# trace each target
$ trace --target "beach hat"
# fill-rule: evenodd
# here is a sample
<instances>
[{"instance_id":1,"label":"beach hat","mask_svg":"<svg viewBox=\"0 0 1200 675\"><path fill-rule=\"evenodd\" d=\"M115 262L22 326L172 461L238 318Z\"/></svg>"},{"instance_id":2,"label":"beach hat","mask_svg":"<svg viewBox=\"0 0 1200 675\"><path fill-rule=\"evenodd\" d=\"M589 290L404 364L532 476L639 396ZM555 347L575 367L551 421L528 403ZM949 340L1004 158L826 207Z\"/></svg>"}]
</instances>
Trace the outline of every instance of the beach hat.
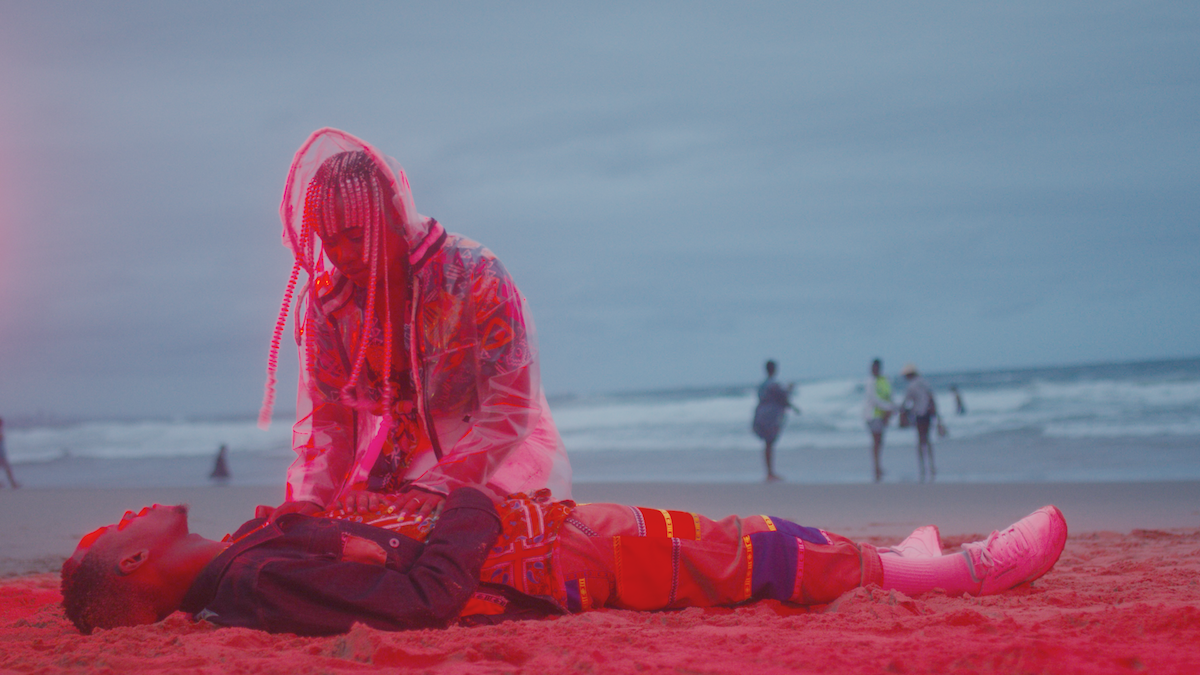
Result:
<instances>
[{"instance_id":1,"label":"beach hat","mask_svg":"<svg viewBox=\"0 0 1200 675\"><path fill-rule=\"evenodd\" d=\"M904 376L916 375L918 372L916 367L914 363L910 362L904 365L900 372L901 375Z\"/></svg>"}]
</instances>

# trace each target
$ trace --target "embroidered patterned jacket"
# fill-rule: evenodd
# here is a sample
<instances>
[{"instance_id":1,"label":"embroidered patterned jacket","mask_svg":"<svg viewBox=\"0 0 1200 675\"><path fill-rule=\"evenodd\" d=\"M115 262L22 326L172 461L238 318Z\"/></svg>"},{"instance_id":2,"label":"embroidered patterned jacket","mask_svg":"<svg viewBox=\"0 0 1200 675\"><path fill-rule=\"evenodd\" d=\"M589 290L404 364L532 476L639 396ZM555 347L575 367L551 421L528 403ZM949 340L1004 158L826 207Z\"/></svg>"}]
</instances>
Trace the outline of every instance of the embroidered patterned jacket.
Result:
<instances>
[{"instance_id":1,"label":"embroidered patterned jacket","mask_svg":"<svg viewBox=\"0 0 1200 675\"><path fill-rule=\"evenodd\" d=\"M288 499L330 504L341 493L353 487L389 492L412 486L444 494L461 485L478 488L498 500L511 493L549 488L557 500L570 498L570 467L541 386L534 328L523 297L500 261L481 244L448 232L436 221L416 213L403 169L362 141L335 129L317 131L296 155L281 211L288 246L301 250L300 218L306 184L324 159L343 150L367 150L391 179L409 253L407 316L394 339L402 340L407 363L393 363L391 378L397 397L390 411L382 410L384 349L380 325L364 326L367 291L349 281L336 267L323 265L318 252L308 287L300 295L296 337L301 363L293 447L298 456L288 471ZM367 361L351 402L341 397L363 330L368 331Z\"/></svg>"},{"instance_id":2,"label":"embroidered patterned jacket","mask_svg":"<svg viewBox=\"0 0 1200 675\"><path fill-rule=\"evenodd\" d=\"M562 526L576 507L573 501L553 501L550 491L543 489L531 495L521 494L510 495L495 505L500 524L500 531L480 569L481 586L464 606L459 615L464 623L491 623L494 616L499 619L526 618L565 613L571 601L561 571L556 569L558 540ZM328 519L363 524L402 535L417 542L425 542L441 517L419 518L409 515L401 516L398 507L387 506L371 513L350 513L338 507L319 514Z\"/></svg>"}]
</instances>

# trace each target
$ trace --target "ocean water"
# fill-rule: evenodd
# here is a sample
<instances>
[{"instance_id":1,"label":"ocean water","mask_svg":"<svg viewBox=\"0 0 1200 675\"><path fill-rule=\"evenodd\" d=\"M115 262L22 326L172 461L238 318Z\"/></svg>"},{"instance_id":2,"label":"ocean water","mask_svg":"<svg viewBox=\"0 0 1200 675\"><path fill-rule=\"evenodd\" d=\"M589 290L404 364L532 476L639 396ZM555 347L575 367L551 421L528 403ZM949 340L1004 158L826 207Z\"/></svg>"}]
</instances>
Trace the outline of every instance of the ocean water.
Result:
<instances>
[{"instance_id":1,"label":"ocean water","mask_svg":"<svg viewBox=\"0 0 1200 675\"><path fill-rule=\"evenodd\" d=\"M1101 481L1120 480L1200 480L1200 360L1196 359L938 374L929 375L949 433L934 442L939 482ZM737 386L551 399L553 414L572 460L576 481L758 482L764 475L761 443L749 430L757 382ZM290 460L290 420L281 417L264 433L250 417L230 420L99 420L70 423L10 419L7 430L9 455L20 481L30 486L204 485L218 446L228 444L234 484L279 484ZM800 415L792 413L777 444L777 471L795 483L856 483L870 480L869 437L862 422L863 377L798 382ZM884 464L887 482L916 481L915 432L892 424L885 437ZM959 387L967 409L966 415L955 414L951 384ZM898 377L893 388L901 396L905 385Z\"/></svg>"}]
</instances>

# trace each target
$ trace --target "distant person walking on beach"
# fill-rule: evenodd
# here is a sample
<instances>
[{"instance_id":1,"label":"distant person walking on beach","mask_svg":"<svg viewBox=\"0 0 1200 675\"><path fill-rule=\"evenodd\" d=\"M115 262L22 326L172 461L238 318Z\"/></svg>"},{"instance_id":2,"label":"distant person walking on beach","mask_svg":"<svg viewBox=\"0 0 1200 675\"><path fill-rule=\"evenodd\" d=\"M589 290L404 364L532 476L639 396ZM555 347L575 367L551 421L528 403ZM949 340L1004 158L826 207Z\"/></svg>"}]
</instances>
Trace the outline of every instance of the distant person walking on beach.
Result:
<instances>
[{"instance_id":1,"label":"distant person walking on beach","mask_svg":"<svg viewBox=\"0 0 1200 675\"><path fill-rule=\"evenodd\" d=\"M752 426L753 432L766 443L764 454L767 473L766 481L771 482L782 480L773 470L773 447L783 427L787 409L791 409L800 412L789 400L795 385L791 383L785 387L777 382L775 378L777 367L776 361L768 360L765 365L767 377L758 390L758 402L755 412Z\"/></svg>"},{"instance_id":2,"label":"distant person walking on beach","mask_svg":"<svg viewBox=\"0 0 1200 675\"><path fill-rule=\"evenodd\" d=\"M953 394L955 398L956 409L957 415L965 415L967 411L960 392L957 385L951 385L950 390Z\"/></svg>"},{"instance_id":3,"label":"distant person walking on beach","mask_svg":"<svg viewBox=\"0 0 1200 675\"><path fill-rule=\"evenodd\" d=\"M882 373L882 361L876 358L871 365L871 377L864 386L865 391L864 418L873 441L872 452L875 482L881 482L884 473L881 466L881 455L884 433L891 415L895 409L891 398L892 394L890 381Z\"/></svg>"},{"instance_id":4,"label":"distant person walking on beach","mask_svg":"<svg viewBox=\"0 0 1200 675\"><path fill-rule=\"evenodd\" d=\"M210 479L220 482L225 482L231 477L227 457L228 449L226 444L221 444L218 451L214 464L213 470L210 474Z\"/></svg>"},{"instance_id":5,"label":"distant person walking on beach","mask_svg":"<svg viewBox=\"0 0 1200 675\"><path fill-rule=\"evenodd\" d=\"M407 178L398 163L356 137L328 127L312 134L296 153L286 182L281 211L284 242L296 259L275 328L260 426L269 425L278 349L297 281L305 273L294 318L300 377L296 420L292 436L296 458L287 473L286 502L275 511L274 518L290 513L311 513L343 503L351 512L384 502L425 518L437 510L453 488L475 487L494 499L549 487L556 499L570 499L571 473L566 453L541 386L534 328L522 294L499 260L479 243L448 231L435 220L416 212Z\"/></svg>"},{"instance_id":6,"label":"distant person walking on beach","mask_svg":"<svg viewBox=\"0 0 1200 675\"><path fill-rule=\"evenodd\" d=\"M2 465L12 488L20 488L19 484L15 479L7 457L3 427L3 419L0 417L0 465Z\"/></svg>"},{"instance_id":7,"label":"distant person walking on beach","mask_svg":"<svg viewBox=\"0 0 1200 675\"><path fill-rule=\"evenodd\" d=\"M926 482L926 457L928 461L928 478L931 483L936 475L934 461L933 447L929 436L930 424L938 415L935 397L929 385L919 374L915 365L908 362L900 372L908 381L902 407L910 416L917 430L917 450L920 482Z\"/></svg>"}]
</instances>

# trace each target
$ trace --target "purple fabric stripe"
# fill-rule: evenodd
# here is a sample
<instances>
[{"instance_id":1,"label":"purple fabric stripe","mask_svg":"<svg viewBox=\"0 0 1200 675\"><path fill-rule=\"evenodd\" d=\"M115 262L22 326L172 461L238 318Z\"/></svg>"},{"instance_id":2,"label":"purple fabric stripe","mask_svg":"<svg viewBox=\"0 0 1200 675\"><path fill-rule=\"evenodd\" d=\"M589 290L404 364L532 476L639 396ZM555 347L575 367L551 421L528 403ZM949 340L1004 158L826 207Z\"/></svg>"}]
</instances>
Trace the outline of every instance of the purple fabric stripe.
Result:
<instances>
[{"instance_id":1,"label":"purple fabric stripe","mask_svg":"<svg viewBox=\"0 0 1200 675\"><path fill-rule=\"evenodd\" d=\"M644 518L641 512L638 508L630 506L628 508L632 511L637 524L638 536L644 537L647 536L647 530Z\"/></svg>"},{"instance_id":2,"label":"purple fabric stripe","mask_svg":"<svg viewBox=\"0 0 1200 675\"><path fill-rule=\"evenodd\" d=\"M580 589L578 579L566 582L565 587L567 599L567 610L573 613L578 613L583 611Z\"/></svg>"},{"instance_id":3,"label":"purple fabric stripe","mask_svg":"<svg viewBox=\"0 0 1200 675\"><path fill-rule=\"evenodd\" d=\"M782 532L754 532L750 536L753 554L753 565L751 579L751 598L756 599L768 598L783 601L789 601L795 592L799 553L796 536Z\"/></svg>"},{"instance_id":4,"label":"purple fabric stripe","mask_svg":"<svg viewBox=\"0 0 1200 675\"><path fill-rule=\"evenodd\" d=\"M597 537L601 536L585 524L574 517L568 517L563 521L575 527L581 532L590 537Z\"/></svg>"}]
</instances>

